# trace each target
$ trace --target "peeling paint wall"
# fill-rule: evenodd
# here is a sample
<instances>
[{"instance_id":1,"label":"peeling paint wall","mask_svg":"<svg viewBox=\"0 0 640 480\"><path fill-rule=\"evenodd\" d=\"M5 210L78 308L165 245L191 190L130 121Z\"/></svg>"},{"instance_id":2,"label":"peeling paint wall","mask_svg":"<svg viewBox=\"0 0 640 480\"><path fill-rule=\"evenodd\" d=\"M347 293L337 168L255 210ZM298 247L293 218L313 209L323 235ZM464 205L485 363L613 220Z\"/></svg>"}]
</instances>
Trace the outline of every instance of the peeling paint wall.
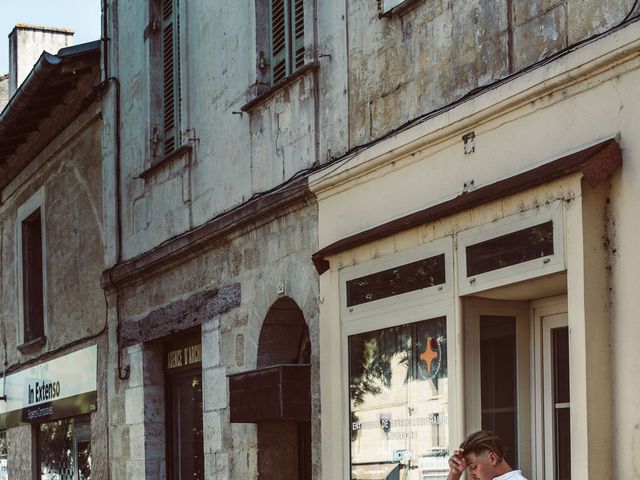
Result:
<instances>
[{"instance_id":1,"label":"peeling paint wall","mask_svg":"<svg viewBox=\"0 0 640 480\"><path fill-rule=\"evenodd\" d=\"M116 8L114 43L127 48L113 49L114 59L111 66L123 87L121 99L123 126L121 131L123 194L124 259L134 257L168 239L198 226L250 198L253 194L273 188L299 171L312 165L316 158L315 83L312 71L290 85L281 89L251 112L240 113L242 106L255 97L257 75L254 31L255 5L251 2L238 2L231 8L201 0L184 3L182 20L189 28L184 28L181 53L182 119L183 145L190 146L190 152L183 152L166 159L154 156L154 141L163 142L154 132L159 129L162 100L158 72L162 67L154 53L161 39L159 31L151 27L155 18L146 5L119 2ZM304 3L311 23L312 0ZM307 33L311 45L313 29L309 26ZM150 166L158 164L153 171L147 172Z\"/></svg>"}]
</instances>

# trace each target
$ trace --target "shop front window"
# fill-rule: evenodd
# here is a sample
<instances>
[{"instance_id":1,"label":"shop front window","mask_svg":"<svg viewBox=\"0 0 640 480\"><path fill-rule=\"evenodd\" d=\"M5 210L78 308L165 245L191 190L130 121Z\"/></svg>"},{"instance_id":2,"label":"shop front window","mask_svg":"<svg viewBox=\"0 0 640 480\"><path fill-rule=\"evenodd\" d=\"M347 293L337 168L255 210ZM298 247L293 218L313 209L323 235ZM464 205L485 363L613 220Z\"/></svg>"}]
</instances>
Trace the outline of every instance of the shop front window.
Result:
<instances>
[{"instance_id":1,"label":"shop front window","mask_svg":"<svg viewBox=\"0 0 640 480\"><path fill-rule=\"evenodd\" d=\"M0 434L0 480L8 480L7 452L7 444L6 431L2 431Z\"/></svg>"},{"instance_id":2,"label":"shop front window","mask_svg":"<svg viewBox=\"0 0 640 480\"><path fill-rule=\"evenodd\" d=\"M39 480L91 480L91 440L90 425L87 421L83 421L70 418L44 423L36 426L38 447Z\"/></svg>"},{"instance_id":3,"label":"shop front window","mask_svg":"<svg viewBox=\"0 0 640 480\"><path fill-rule=\"evenodd\" d=\"M377 478L386 480L399 479L413 480L446 479L448 470L447 455L449 445L448 430L448 387L446 319L442 317L349 336L348 340L349 356L351 480Z\"/></svg>"}]
</instances>

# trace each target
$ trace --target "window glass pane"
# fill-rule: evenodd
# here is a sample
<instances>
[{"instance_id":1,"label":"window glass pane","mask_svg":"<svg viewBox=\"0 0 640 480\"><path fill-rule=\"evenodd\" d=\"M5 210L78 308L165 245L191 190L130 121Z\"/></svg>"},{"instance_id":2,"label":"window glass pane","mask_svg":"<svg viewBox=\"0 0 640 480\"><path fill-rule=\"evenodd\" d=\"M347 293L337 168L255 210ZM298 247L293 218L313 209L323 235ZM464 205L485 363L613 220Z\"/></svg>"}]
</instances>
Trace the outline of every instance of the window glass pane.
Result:
<instances>
[{"instance_id":1,"label":"window glass pane","mask_svg":"<svg viewBox=\"0 0 640 480\"><path fill-rule=\"evenodd\" d=\"M556 444L555 452L556 460L556 480L570 480L571 476L571 463L570 440L570 408L561 408L556 410L555 426Z\"/></svg>"},{"instance_id":2,"label":"window glass pane","mask_svg":"<svg viewBox=\"0 0 640 480\"><path fill-rule=\"evenodd\" d=\"M347 294L347 306L352 306L438 285L445 283L445 254L435 256L351 280L346 282Z\"/></svg>"},{"instance_id":3,"label":"window glass pane","mask_svg":"<svg viewBox=\"0 0 640 480\"><path fill-rule=\"evenodd\" d=\"M7 465L7 444L6 431L2 431L0 434L0 480L8 480Z\"/></svg>"},{"instance_id":4,"label":"window glass pane","mask_svg":"<svg viewBox=\"0 0 640 480\"><path fill-rule=\"evenodd\" d=\"M90 441L82 441L77 443L78 469L78 474L79 480L91 480L91 445Z\"/></svg>"},{"instance_id":5,"label":"window glass pane","mask_svg":"<svg viewBox=\"0 0 640 480\"><path fill-rule=\"evenodd\" d=\"M176 479L204 480L203 424L202 419L202 391L201 376L200 373L174 377L171 379L169 387L170 395L171 426L170 437L172 474L170 478Z\"/></svg>"},{"instance_id":6,"label":"window glass pane","mask_svg":"<svg viewBox=\"0 0 640 480\"><path fill-rule=\"evenodd\" d=\"M568 403L570 399L569 396L569 362L568 339L568 328L553 329L554 372L554 395L556 403Z\"/></svg>"},{"instance_id":7,"label":"window glass pane","mask_svg":"<svg viewBox=\"0 0 640 480\"><path fill-rule=\"evenodd\" d=\"M516 354L516 330L515 317L505 316L480 316L481 398L482 428L496 432L505 442L508 448L506 459L510 465L517 466L516 456L517 450L517 414L516 401L517 397Z\"/></svg>"},{"instance_id":8,"label":"window glass pane","mask_svg":"<svg viewBox=\"0 0 640 480\"><path fill-rule=\"evenodd\" d=\"M553 224L551 220L547 222L466 247L466 254L467 276L472 276L521 263L538 258L553 255Z\"/></svg>"},{"instance_id":9,"label":"window glass pane","mask_svg":"<svg viewBox=\"0 0 640 480\"><path fill-rule=\"evenodd\" d=\"M349 354L351 466L351 479L380 478L402 478L407 480L442 479L447 478L448 426L448 388L446 322L444 317L356 335L349 337Z\"/></svg>"},{"instance_id":10,"label":"window glass pane","mask_svg":"<svg viewBox=\"0 0 640 480\"><path fill-rule=\"evenodd\" d=\"M43 282L41 214L39 208L22 222L22 251L23 299L24 323L24 342L44 336L43 305Z\"/></svg>"},{"instance_id":11,"label":"window glass pane","mask_svg":"<svg viewBox=\"0 0 640 480\"><path fill-rule=\"evenodd\" d=\"M40 462L40 480L72 480L74 476L73 441L73 423L72 419L63 419L38 425L39 460Z\"/></svg>"},{"instance_id":12,"label":"window glass pane","mask_svg":"<svg viewBox=\"0 0 640 480\"><path fill-rule=\"evenodd\" d=\"M571 476L570 459L570 417L569 374L569 360L568 327L552 329L554 381L554 433L556 476L556 480L569 480Z\"/></svg>"}]
</instances>

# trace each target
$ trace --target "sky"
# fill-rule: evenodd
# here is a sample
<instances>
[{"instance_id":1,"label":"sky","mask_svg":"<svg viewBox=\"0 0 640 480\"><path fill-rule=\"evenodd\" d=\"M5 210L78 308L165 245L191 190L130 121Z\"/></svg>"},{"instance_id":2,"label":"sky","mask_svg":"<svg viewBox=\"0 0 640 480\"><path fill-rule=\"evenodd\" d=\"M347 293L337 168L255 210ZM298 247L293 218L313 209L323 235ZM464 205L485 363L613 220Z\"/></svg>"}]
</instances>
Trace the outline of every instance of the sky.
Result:
<instances>
[{"instance_id":1,"label":"sky","mask_svg":"<svg viewBox=\"0 0 640 480\"><path fill-rule=\"evenodd\" d=\"M40 26L66 28L74 31L73 44L79 44L99 39L101 34L101 0L0 0L0 75L8 72L8 36L16 24L21 23L32 24Z\"/></svg>"}]
</instances>

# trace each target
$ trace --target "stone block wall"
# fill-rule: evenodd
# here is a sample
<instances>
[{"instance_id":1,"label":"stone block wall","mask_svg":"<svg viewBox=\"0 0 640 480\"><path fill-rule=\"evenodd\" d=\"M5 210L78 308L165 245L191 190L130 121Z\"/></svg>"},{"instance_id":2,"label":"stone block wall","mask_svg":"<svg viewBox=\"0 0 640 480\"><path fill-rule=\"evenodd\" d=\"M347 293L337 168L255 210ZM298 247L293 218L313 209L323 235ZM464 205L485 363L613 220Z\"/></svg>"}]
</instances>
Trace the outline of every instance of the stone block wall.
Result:
<instances>
[{"instance_id":1,"label":"stone block wall","mask_svg":"<svg viewBox=\"0 0 640 480\"><path fill-rule=\"evenodd\" d=\"M521 70L566 48L618 25L631 10L634 0L537 0L533 1L507 0L488 1L484 0L415 0L410 10L379 19L375 1L355 0L349 2L348 21L349 121L350 147L368 142L421 115L434 111L463 97L474 89L485 86Z\"/></svg>"},{"instance_id":2,"label":"stone block wall","mask_svg":"<svg viewBox=\"0 0 640 480\"><path fill-rule=\"evenodd\" d=\"M258 341L262 324L272 304L283 295L293 298L304 314L312 340L312 394L315 479L320 477L320 451L318 365L318 282L310 257L317 245L316 229L317 209L314 203L302 202L282 211L277 218L263 218L192 255L176 258L161 269L120 287L122 333L146 331L153 340L135 344L122 350L123 364L131 366L129 378L121 381L115 376L110 394L111 440L113 445L112 472L118 472L128 479L163 479L164 431L156 420L164 415L164 395L162 386L163 361L154 345L170 337L169 333L200 324L202 338L203 418L206 478L225 480L255 478L257 470L257 433L255 424L229 424L228 374L256 368ZM111 372L117 372L115 352L111 357ZM135 328L131 325L153 323L153 327ZM116 302L111 294L110 305Z\"/></svg>"}]
</instances>

